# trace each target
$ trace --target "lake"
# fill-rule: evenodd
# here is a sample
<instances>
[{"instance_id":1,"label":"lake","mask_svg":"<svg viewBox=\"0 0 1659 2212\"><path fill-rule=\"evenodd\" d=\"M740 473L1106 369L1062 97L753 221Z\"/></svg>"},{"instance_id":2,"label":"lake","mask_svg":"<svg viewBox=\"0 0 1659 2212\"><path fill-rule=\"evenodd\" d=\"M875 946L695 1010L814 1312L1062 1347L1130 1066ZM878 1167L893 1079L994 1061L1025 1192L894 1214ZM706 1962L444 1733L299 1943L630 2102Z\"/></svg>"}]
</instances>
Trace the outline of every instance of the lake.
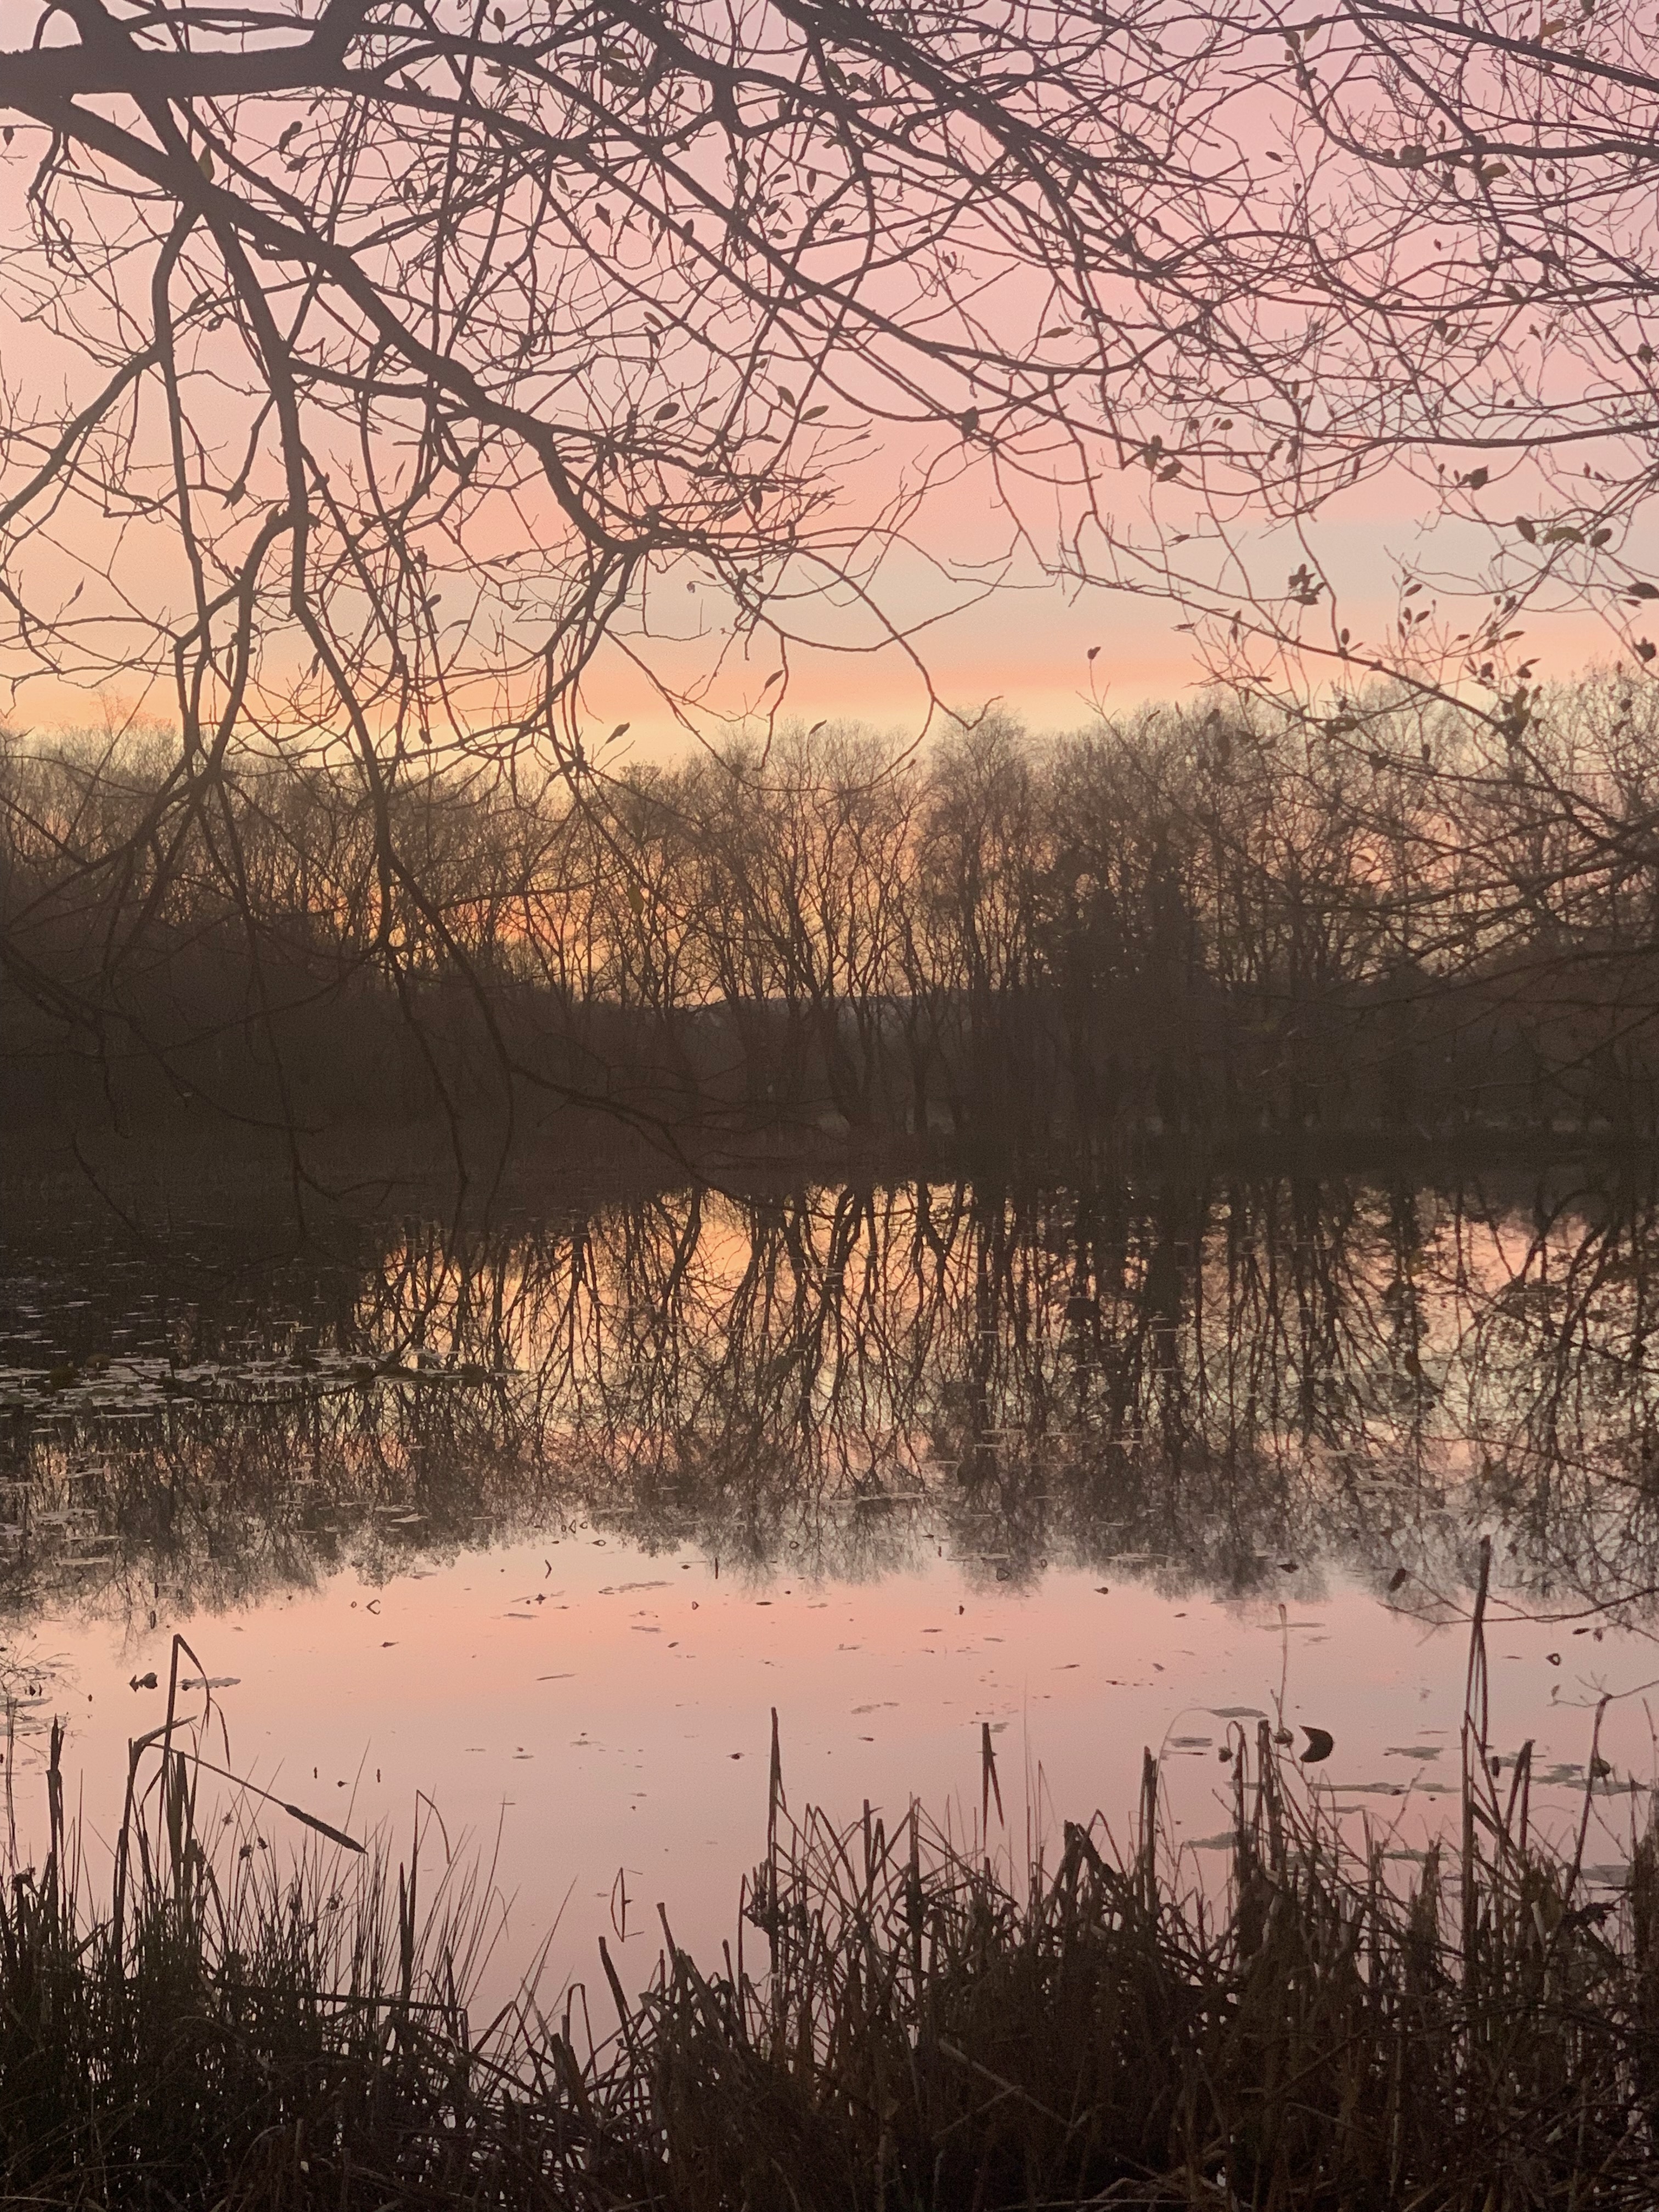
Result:
<instances>
[{"instance_id":1,"label":"lake","mask_svg":"<svg viewBox=\"0 0 1659 2212\"><path fill-rule=\"evenodd\" d=\"M1172 1826L1200 1881L1230 1816L1229 1746L1259 1721L1335 1738L1315 1778L1402 1856L1419 1850L1458 1784L1470 1585L1481 1537L1492 1540L1492 1742L1504 1758L1533 1739L1540 1812L1565 1832L1581 1815L1596 1707L1607 1705L1586 1859L1614 1881L1651 1766L1659 1552L1659 1190L1648 1167L1603 1165L1408 1186L1322 1177L933 1182L526 1195L457 1224L434 1207L313 1218L303 1239L277 1193L203 1171L118 1190L118 1212L62 1177L13 1177L0 1255L0 1674L7 1727L5 1818L25 1863L43 1833L46 1731L63 1717L69 1792L93 1867L118 1820L131 1741L161 1723L176 1634L205 1758L319 1819L404 1850L415 1824L500 1892L499 1987L544 1943L552 1983L589 1973L599 1932L646 1978L661 1941L659 1904L692 1949L716 1951L763 1844L774 1711L789 1802L901 1814L917 1796L941 1825L1019 1855L1066 1818L1127 1818L1147 1746L1161 1757ZM308 1832L259 1799L258 1836L282 1854ZM204 1799L236 1786L204 1771Z\"/></svg>"}]
</instances>

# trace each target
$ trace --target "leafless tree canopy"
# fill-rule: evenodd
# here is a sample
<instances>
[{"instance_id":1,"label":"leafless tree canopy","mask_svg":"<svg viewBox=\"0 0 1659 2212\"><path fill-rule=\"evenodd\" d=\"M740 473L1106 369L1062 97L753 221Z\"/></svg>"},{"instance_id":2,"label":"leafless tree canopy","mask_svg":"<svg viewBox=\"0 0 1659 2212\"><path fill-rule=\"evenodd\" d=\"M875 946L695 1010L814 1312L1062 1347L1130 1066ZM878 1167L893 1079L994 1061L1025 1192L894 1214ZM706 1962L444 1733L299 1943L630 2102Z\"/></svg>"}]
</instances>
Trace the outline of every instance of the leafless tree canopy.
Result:
<instances>
[{"instance_id":1,"label":"leafless tree canopy","mask_svg":"<svg viewBox=\"0 0 1659 2212\"><path fill-rule=\"evenodd\" d=\"M1193 415L1176 450L1222 557L1206 572L1200 629L1260 681L1336 682L1379 666L1496 702L1525 697L1536 650L1527 613L1596 605L1636 665L1655 656L1631 612L1655 596L1650 526L1642 526L1656 462L1656 102L1652 37L1633 6L1589 0L1533 7L1484 0L1446 12L1395 0L1356 0L1320 9L1241 4L1200 11L1206 81L1256 125L1239 143L1257 227L1218 248L1244 257L1264 325L1299 354L1281 391L1206 389L1220 410ZM1400 519L1401 603L1390 629L1349 627L1313 527L1322 515L1366 517L1347 487L1388 477L1435 531L1413 558L1409 511ZM1286 561L1249 560L1249 528L1271 514L1285 526Z\"/></svg>"},{"instance_id":2,"label":"leafless tree canopy","mask_svg":"<svg viewBox=\"0 0 1659 2212\"><path fill-rule=\"evenodd\" d=\"M393 897L388 973L374 807L324 764L242 764L216 818L235 843L234 886L200 838L164 866L141 836L175 766L170 735L131 741L112 764L103 738L0 749L0 921L35 1005L1 997L0 1119L153 1118L182 1093L244 1117L312 1130L453 1112L477 1123L574 1100L706 1154L781 1131L988 1146L1180 1132L1198 1141L1513 1137L1651 1139L1659 1124L1659 867L1650 829L1659 795L1659 697L1616 678L1549 693L1516 744L1448 708L1370 700L1346 738L1328 743L1292 711L1158 710L1040 744L996 715L921 752L836 725L581 781L407 763L386 804L393 842L421 896ZM129 946L100 1026L81 1019L112 935ZM89 907L78 880L136 846L131 879Z\"/></svg>"},{"instance_id":3,"label":"leafless tree canopy","mask_svg":"<svg viewBox=\"0 0 1659 2212\"><path fill-rule=\"evenodd\" d=\"M1617 563L1652 470L1652 106L1659 88L1632 9L1428 10L1361 0L1317 16L1261 0L1142 0L1121 15L1085 5L430 9L394 0L236 9L74 3L21 9L0 97L18 118L6 277L24 366L9 390L4 505L12 678L48 668L95 684L164 673L191 750L250 714L381 747L462 731L478 743L546 732L574 758L580 678L608 629L637 649L690 627L668 583L714 588L724 635L821 634L826 588L862 642L884 637L878 563L931 480L978 462L1044 559L1219 608L1231 593L1291 611L1331 605L1316 556L1277 594L1243 552L1264 522L1304 523L1346 484L1384 469L1425 477L1432 497L1513 531L1505 577L1576 592L1632 580ZM1120 488L1127 465L1147 471L1154 511Z\"/></svg>"},{"instance_id":4,"label":"leafless tree canopy","mask_svg":"<svg viewBox=\"0 0 1659 2212\"><path fill-rule=\"evenodd\" d=\"M894 555L914 548L957 591L985 586L928 542L927 501L941 489L1003 516L1011 551L1040 568L1178 600L1212 664L1260 689L1299 690L1326 741L1375 756L1401 680L1485 718L1495 776L1560 798L1533 739L1528 605L1601 603L1621 625L1659 590L1642 572L1640 520L1654 471L1655 77L1634 9L1578 0L1555 17L1486 0L1450 16L1375 0L1315 14L1267 0L1017 0L984 6L617 0L590 8L333 0L295 8L23 0L6 14L5 380L0 398L0 671L23 718L35 679L143 701L177 732L168 770L109 841L68 834L50 898L79 900L98 957L46 994L7 921L12 981L96 1030L185 858L252 912L229 782L248 761L319 763L360 793L374 838L373 953L402 991L416 938L469 974L466 954L397 824L410 763L457 755L511 778L527 763L592 792L605 747L584 694L602 654L632 665L690 728L736 711L770 722L805 641L927 659L887 586ZM1346 617L1317 527L1369 480L1418 486L1449 565L1405 573L1386 635ZM1622 632L1634 666L1655 654L1638 624Z\"/></svg>"},{"instance_id":5,"label":"leafless tree canopy","mask_svg":"<svg viewBox=\"0 0 1659 2212\"><path fill-rule=\"evenodd\" d=\"M1169 379L1193 344L1189 280L1143 247L1187 162L1168 101L1182 72L1151 33L1085 8L462 7L334 0L312 9L125 6L44 7L0 79L33 170L4 265L37 395L9 394L3 522L14 678L46 669L94 686L164 677L191 760L219 758L242 724L355 738L364 771L435 734L504 747L538 735L578 763L580 678L609 632L684 697L668 657L647 647L700 626L684 586L712 591L724 637L823 632L827 592L847 638L884 638L877 568L930 480L983 456L1015 474L1087 476L1091 434ZM756 701L782 663L769 650L751 671Z\"/></svg>"},{"instance_id":6,"label":"leafless tree canopy","mask_svg":"<svg viewBox=\"0 0 1659 2212\"><path fill-rule=\"evenodd\" d=\"M362 782L374 813L385 954L400 902L440 926L393 832L392 790L408 754L437 741L509 762L533 745L578 779L588 767L580 684L604 640L637 661L684 713L733 653L746 657L738 702L772 709L786 693L790 641L821 632L866 647L893 640L879 571L929 487L974 460L1014 476L1087 475L1079 424L1149 390L1183 343L1182 280L1145 255L1181 153L1167 100L1174 67L1149 31L1070 9L650 8L441 9L335 0L312 10L122 7L25 9L0 75L19 167L3 275L21 368L7 390L0 516L8 672L25 709L32 676L143 696L178 722L178 763L138 831L84 878L93 898L129 878L135 855L205 837L233 885L238 866L222 784L248 746L319 748ZM1114 284L1125 301L1109 324L1098 300Z\"/></svg>"}]
</instances>

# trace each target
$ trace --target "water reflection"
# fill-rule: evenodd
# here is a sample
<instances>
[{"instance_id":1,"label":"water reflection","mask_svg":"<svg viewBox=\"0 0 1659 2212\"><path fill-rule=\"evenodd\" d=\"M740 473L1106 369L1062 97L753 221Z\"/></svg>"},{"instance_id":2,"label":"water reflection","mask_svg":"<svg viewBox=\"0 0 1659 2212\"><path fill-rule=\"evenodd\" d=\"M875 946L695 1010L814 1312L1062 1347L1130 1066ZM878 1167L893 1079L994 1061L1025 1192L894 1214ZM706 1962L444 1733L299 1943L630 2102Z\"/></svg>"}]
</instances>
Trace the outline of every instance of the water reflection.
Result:
<instances>
[{"instance_id":1,"label":"water reflection","mask_svg":"<svg viewBox=\"0 0 1659 2212\"><path fill-rule=\"evenodd\" d=\"M989 1582L1026 1582L1051 1563L1230 1593L1300 1589L1334 1570L1420 1603L1461 1586L1480 1529L1502 1526L1506 1583L1534 1601L1637 1604L1659 1578L1659 1443L1649 1349L1659 1290L1659 1190L1630 1176L1406 1189L1316 1179L1094 1186L908 1183L750 1196L653 1194L453 1233L419 1218L353 1228L279 1266L237 1269L234 1232L188 1240L165 1261L85 1225L14 1229L0 1286L0 1600L14 1615L91 1608L142 1624L155 1610L235 1608L350 1565L372 1579L480 1544L592 1528L654 1552L692 1543L738 1574L868 1578L942 1552Z\"/></svg>"}]
</instances>

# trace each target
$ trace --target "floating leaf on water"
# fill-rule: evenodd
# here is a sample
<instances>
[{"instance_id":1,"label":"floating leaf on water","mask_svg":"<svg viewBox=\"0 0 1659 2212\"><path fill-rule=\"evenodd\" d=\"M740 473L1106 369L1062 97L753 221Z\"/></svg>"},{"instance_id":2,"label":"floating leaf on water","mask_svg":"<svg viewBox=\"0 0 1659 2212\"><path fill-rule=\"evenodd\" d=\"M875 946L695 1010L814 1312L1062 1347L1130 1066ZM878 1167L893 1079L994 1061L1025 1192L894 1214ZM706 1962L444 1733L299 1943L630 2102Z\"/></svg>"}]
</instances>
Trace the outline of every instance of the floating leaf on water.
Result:
<instances>
[{"instance_id":1,"label":"floating leaf on water","mask_svg":"<svg viewBox=\"0 0 1659 2212\"><path fill-rule=\"evenodd\" d=\"M1303 1765L1319 1763L1328 1759L1334 1750L1334 1735L1325 1729L1303 1724L1303 1731L1308 1741L1306 1747L1301 1756Z\"/></svg>"}]
</instances>

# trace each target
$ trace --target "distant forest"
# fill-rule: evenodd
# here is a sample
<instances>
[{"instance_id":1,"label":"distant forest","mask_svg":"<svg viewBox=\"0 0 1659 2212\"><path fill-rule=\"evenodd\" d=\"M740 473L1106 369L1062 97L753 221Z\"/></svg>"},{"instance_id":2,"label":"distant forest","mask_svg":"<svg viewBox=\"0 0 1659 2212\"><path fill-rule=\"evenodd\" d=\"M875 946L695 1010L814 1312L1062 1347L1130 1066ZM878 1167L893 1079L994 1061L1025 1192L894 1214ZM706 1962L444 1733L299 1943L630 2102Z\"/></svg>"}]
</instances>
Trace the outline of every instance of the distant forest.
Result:
<instances>
[{"instance_id":1,"label":"distant forest","mask_svg":"<svg viewBox=\"0 0 1659 2212\"><path fill-rule=\"evenodd\" d=\"M1650 690L1607 676L1544 694L1510 718L1376 697L1320 720L1203 700L1039 742L997 714L924 750L839 724L691 754L676 765L539 780L404 757L377 791L325 760L239 751L235 766L181 760L174 735L0 739L0 1008L7 1124L206 1111L313 1131L356 1121L512 1115L523 1127L572 1105L689 1136L792 1130L1033 1143L1105 1132L1203 1134L1595 1130L1638 1139L1659 1131L1659 714Z\"/></svg>"}]
</instances>

